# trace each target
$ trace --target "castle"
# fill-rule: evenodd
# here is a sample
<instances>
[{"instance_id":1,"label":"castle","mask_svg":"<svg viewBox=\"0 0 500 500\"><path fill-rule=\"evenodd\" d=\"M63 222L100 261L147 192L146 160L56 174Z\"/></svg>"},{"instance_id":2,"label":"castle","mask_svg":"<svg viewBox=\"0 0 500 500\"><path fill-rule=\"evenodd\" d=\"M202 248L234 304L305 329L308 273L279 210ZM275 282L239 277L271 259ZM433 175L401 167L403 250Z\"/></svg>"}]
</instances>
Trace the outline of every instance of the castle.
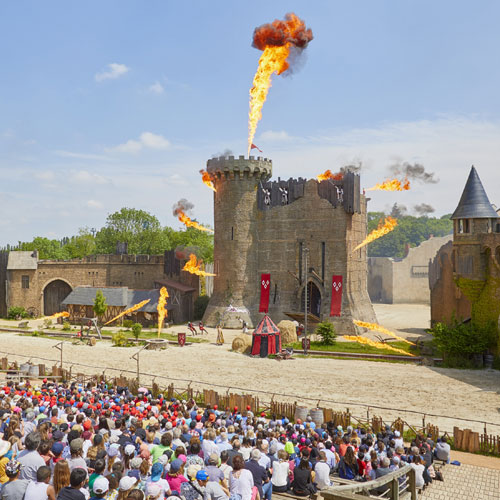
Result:
<instances>
[{"instance_id":1,"label":"castle","mask_svg":"<svg viewBox=\"0 0 500 500\"><path fill-rule=\"evenodd\" d=\"M293 318L304 321L305 294L307 293L307 309L314 320L330 319L342 334L354 333L356 328L351 319L375 322L376 318L367 291L367 262L366 247L353 251L356 246L364 240L367 231L366 198L360 191L360 177L356 174L347 171L341 180L294 179L271 181L272 161L266 158L258 157L229 156L208 160L207 169L215 186L214 201L214 271L216 275L213 293L203 319L208 326L214 326L221 321L228 328L240 327L242 319L251 326L256 324L264 314L259 309L262 276L270 273L268 313L276 321ZM330 318L333 288L342 295L340 313Z\"/></svg>"},{"instance_id":2,"label":"castle","mask_svg":"<svg viewBox=\"0 0 500 500\"><path fill-rule=\"evenodd\" d=\"M439 322L450 323L453 319L462 320L471 319L476 325L484 325L490 322L497 323L500 315L500 218L490 202L475 168L472 167L459 203L452 216L454 224L453 242L443 246L429 265L429 284L431 291L431 324Z\"/></svg>"}]
</instances>

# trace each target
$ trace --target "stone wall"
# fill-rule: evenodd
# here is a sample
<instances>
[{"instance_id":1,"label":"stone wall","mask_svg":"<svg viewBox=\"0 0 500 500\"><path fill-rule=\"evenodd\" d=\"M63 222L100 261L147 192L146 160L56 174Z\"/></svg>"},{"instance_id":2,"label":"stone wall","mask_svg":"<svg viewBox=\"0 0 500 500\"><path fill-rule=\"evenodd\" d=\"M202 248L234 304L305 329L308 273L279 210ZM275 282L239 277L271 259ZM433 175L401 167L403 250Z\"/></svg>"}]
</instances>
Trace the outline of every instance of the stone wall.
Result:
<instances>
[{"instance_id":1,"label":"stone wall","mask_svg":"<svg viewBox=\"0 0 500 500\"><path fill-rule=\"evenodd\" d=\"M441 246L452 239L451 235L440 237L432 237L413 248L409 248L407 255L402 259L395 259L383 257L369 257L368 262L368 288L372 302L393 303L418 303L429 304L430 296L428 276L428 268L429 260L434 258Z\"/></svg>"},{"instance_id":2,"label":"stone wall","mask_svg":"<svg viewBox=\"0 0 500 500\"><path fill-rule=\"evenodd\" d=\"M72 288L85 285L98 287L125 286L132 289L150 289L155 288L155 281L164 278L164 262L163 255L148 256L144 255L97 255L81 259L65 260L39 260L36 270L11 270L7 272L7 307L19 305L34 311L37 316L43 314L44 306L44 289L50 283L56 280L61 280L67 283ZM22 288L22 276L29 276L29 289ZM185 280L191 279L190 274Z\"/></svg>"},{"instance_id":3,"label":"stone wall","mask_svg":"<svg viewBox=\"0 0 500 500\"><path fill-rule=\"evenodd\" d=\"M235 173L233 169L235 160L216 159L208 161L207 170L212 173L217 191L214 197L215 244L214 249L214 271L217 275L214 281L214 292L204 317L205 324L212 326L217 322L229 304L239 308L238 312L224 315L224 324L228 327L239 327L238 316L254 326L263 315L257 311L259 307L261 273L271 273L269 314L275 322L288 318L285 313L303 310L301 297L306 282L314 282L321 295L320 315L323 320L329 318L332 275L342 275L344 280L342 317L332 319L341 333L354 333L353 318L372 322L376 320L366 288L367 284L366 247L351 254L351 250L366 237L366 199L361 197L361 213L348 214L340 204L336 207L318 194L318 181L309 179L304 187L304 195L285 205L276 205L264 210L257 209L257 195L262 177L270 174L269 165L240 159ZM309 269L306 276L303 261L301 270L300 248L309 248ZM322 262L323 244L325 257Z\"/></svg>"}]
</instances>

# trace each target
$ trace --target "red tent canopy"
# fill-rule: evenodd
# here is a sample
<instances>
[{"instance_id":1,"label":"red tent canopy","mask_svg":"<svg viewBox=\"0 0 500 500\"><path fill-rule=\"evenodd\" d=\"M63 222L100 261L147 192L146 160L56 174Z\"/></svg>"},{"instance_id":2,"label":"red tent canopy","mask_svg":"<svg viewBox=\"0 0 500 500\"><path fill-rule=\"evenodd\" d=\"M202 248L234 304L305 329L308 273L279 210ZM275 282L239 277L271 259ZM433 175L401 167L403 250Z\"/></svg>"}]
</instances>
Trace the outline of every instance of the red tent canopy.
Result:
<instances>
[{"instance_id":1,"label":"red tent canopy","mask_svg":"<svg viewBox=\"0 0 500 500\"><path fill-rule=\"evenodd\" d=\"M275 354L281 351L281 338L279 329L271 319L266 315L262 319L253 332L251 355L260 355L260 357L266 357L270 354Z\"/></svg>"}]
</instances>

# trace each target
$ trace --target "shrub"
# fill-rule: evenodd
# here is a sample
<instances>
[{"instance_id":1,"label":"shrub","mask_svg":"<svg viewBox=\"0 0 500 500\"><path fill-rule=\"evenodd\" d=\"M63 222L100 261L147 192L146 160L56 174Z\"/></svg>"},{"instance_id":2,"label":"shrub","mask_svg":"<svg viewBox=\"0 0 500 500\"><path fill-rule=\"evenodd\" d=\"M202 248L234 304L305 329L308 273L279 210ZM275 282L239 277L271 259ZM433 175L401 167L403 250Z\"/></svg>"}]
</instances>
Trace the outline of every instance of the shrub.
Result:
<instances>
[{"instance_id":1,"label":"shrub","mask_svg":"<svg viewBox=\"0 0 500 500\"><path fill-rule=\"evenodd\" d=\"M210 299L207 295L200 295L195 299L194 306L194 319L197 320L201 320L204 314Z\"/></svg>"},{"instance_id":2,"label":"shrub","mask_svg":"<svg viewBox=\"0 0 500 500\"><path fill-rule=\"evenodd\" d=\"M125 347L128 343L127 339L127 335L122 330L118 330L120 331L114 333L112 336L112 344L117 347Z\"/></svg>"},{"instance_id":3,"label":"shrub","mask_svg":"<svg viewBox=\"0 0 500 500\"><path fill-rule=\"evenodd\" d=\"M25 308L21 306L13 306L8 308L7 317L9 319L20 319L27 318L30 316L29 315Z\"/></svg>"},{"instance_id":4,"label":"shrub","mask_svg":"<svg viewBox=\"0 0 500 500\"><path fill-rule=\"evenodd\" d=\"M139 323L135 323L131 326L132 332L136 340L138 340L142 330L142 325Z\"/></svg>"},{"instance_id":5,"label":"shrub","mask_svg":"<svg viewBox=\"0 0 500 500\"><path fill-rule=\"evenodd\" d=\"M62 330L65 331L69 331L71 330L71 326L69 322L70 321L63 321L63 323Z\"/></svg>"},{"instance_id":6,"label":"shrub","mask_svg":"<svg viewBox=\"0 0 500 500\"><path fill-rule=\"evenodd\" d=\"M133 320L129 319L125 319L124 321L123 319L123 327L127 329L130 329L133 325L134 324Z\"/></svg>"},{"instance_id":7,"label":"shrub","mask_svg":"<svg viewBox=\"0 0 500 500\"><path fill-rule=\"evenodd\" d=\"M447 365L452 366L468 368L473 354L479 354L484 352L494 345L498 334L496 325L491 323L483 327L471 324L472 322L467 324L456 321L449 326L442 323L438 323L429 331L434 337L433 341L435 346L445 359Z\"/></svg>"},{"instance_id":8,"label":"shrub","mask_svg":"<svg viewBox=\"0 0 500 500\"><path fill-rule=\"evenodd\" d=\"M316 327L315 334L321 338L321 343L324 345L334 345L336 340L336 333L334 325L330 321L325 321L318 324L317 329Z\"/></svg>"},{"instance_id":9,"label":"shrub","mask_svg":"<svg viewBox=\"0 0 500 500\"><path fill-rule=\"evenodd\" d=\"M45 319L43 322L44 328L46 329L50 328L52 324L52 320L50 319Z\"/></svg>"},{"instance_id":10,"label":"shrub","mask_svg":"<svg viewBox=\"0 0 500 500\"><path fill-rule=\"evenodd\" d=\"M96 315L99 319L100 320L102 316L106 313L108 307L106 301L106 299L103 294L102 290L97 290L95 299L94 300L93 310Z\"/></svg>"}]
</instances>

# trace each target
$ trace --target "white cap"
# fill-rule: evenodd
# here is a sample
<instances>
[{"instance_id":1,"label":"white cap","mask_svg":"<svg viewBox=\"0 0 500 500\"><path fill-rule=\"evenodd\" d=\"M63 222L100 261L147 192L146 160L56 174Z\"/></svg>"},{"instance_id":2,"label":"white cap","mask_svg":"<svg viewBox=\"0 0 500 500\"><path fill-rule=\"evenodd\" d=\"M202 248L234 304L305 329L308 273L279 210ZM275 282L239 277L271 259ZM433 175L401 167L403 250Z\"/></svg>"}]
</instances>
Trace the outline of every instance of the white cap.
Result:
<instances>
[{"instance_id":1,"label":"white cap","mask_svg":"<svg viewBox=\"0 0 500 500\"><path fill-rule=\"evenodd\" d=\"M94 493L98 494L102 494L108 491L109 489L109 481L104 476L100 476L94 481L92 490L93 489Z\"/></svg>"}]
</instances>

